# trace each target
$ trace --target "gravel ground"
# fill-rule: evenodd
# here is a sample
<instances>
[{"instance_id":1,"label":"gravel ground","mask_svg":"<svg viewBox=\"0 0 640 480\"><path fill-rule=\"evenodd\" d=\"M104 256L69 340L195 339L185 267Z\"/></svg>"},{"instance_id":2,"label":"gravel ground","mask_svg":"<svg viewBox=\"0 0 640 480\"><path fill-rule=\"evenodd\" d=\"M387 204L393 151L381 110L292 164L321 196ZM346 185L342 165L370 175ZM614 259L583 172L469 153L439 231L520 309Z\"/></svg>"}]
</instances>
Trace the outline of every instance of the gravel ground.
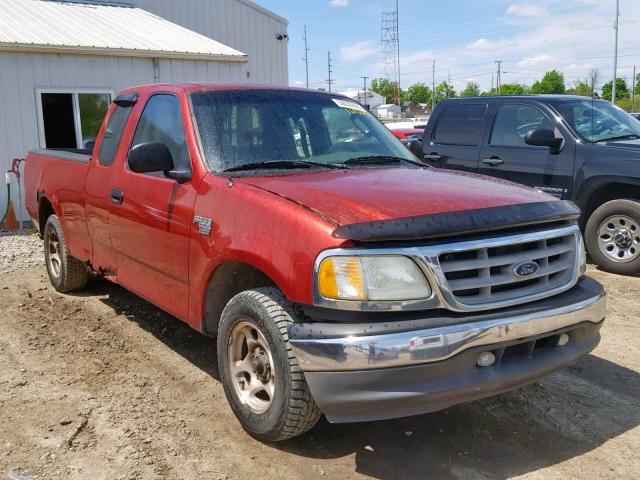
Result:
<instances>
[{"instance_id":1,"label":"gravel ground","mask_svg":"<svg viewBox=\"0 0 640 480\"><path fill-rule=\"evenodd\" d=\"M567 479L632 480L640 477L640 279L610 275L590 267L589 273L605 284L610 298L601 346L580 362L530 386L500 396L417 417L350 425L331 425L324 421L303 437L275 445L257 442L242 431L225 400L216 363L215 342L114 284L99 280L91 281L86 289L71 295L60 295L51 288L43 264L41 251L37 237L2 236L0 244L0 478L87 480L150 480L292 478L313 479L437 479L466 480L501 479L562 480Z\"/></svg>"},{"instance_id":2,"label":"gravel ground","mask_svg":"<svg viewBox=\"0 0 640 480\"><path fill-rule=\"evenodd\" d=\"M30 231L22 234L16 233L0 233L0 274L11 272L24 267L44 265L42 249L42 242L36 233Z\"/></svg>"}]
</instances>

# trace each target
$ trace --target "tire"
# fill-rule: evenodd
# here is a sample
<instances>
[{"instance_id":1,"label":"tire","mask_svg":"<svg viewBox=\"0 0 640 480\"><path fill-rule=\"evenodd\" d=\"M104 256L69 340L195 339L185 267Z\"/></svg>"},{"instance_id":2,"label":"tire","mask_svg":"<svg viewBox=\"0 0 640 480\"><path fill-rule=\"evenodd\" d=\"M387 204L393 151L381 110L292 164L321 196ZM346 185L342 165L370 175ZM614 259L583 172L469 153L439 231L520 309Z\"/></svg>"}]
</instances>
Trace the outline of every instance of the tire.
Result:
<instances>
[{"instance_id":1,"label":"tire","mask_svg":"<svg viewBox=\"0 0 640 480\"><path fill-rule=\"evenodd\" d=\"M313 428L322 415L312 397L306 382L288 341L288 328L294 321L295 315L289 303L278 289L269 287L241 292L231 299L222 313L217 338L218 361L221 379L226 396L234 413L244 429L257 440L272 442L281 441L300 435ZM265 387L253 396L246 393ZM266 355L262 345L266 342L268 348ZM246 368L253 369L253 373L242 371ZM266 362L270 363L268 369L263 368ZM246 395L244 401L240 395Z\"/></svg>"},{"instance_id":2,"label":"tire","mask_svg":"<svg viewBox=\"0 0 640 480\"><path fill-rule=\"evenodd\" d=\"M627 275L635 275L640 274L640 202L632 199L619 199L604 203L593 212L587 222L585 230L585 243L591 259L604 270L613 273Z\"/></svg>"},{"instance_id":3,"label":"tire","mask_svg":"<svg viewBox=\"0 0 640 480\"><path fill-rule=\"evenodd\" d=\"M64 293L84 288L88 282L89 276L89 272L84 264L74 257L70 255L66 247L64 235L59 220L56 215L51 215L47 220L44 231L44 251L47 270L51 283L58 292Z\"/></svg>"}]
</instances>

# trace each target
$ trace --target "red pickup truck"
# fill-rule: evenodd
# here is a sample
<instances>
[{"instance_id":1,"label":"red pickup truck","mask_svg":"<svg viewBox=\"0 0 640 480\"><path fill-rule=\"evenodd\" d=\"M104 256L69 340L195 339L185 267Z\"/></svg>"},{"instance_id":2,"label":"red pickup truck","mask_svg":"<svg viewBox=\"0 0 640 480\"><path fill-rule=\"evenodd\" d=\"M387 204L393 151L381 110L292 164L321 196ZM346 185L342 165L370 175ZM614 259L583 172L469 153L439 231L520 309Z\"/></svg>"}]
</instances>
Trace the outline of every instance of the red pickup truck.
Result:
<instances>
[{"instance_id":1,"label":"red pickup truck","mask_svg":"<svg viewBox=\"0 0 640 480\"><path fill-rule=\"evenodd\" d=\"M208 335L216 336L220 375L229 403L244 428L255 437L272 442L307 432L323 414L332 422L368 421L424 413L516 388L578 360L596 346L605 312L605 294L599 283L585 276L585 255L574 204L507 181L436 169L419 162L379 121L350 99L324 92L251 86L182 84L137 87L120 92L110 109L92 151L37 150L29 153L25 171L26 205L43 238L46 263L51 283L60 293L82 288L91 275L100 275L132 291Z\"/></svg>"}]
</instances>

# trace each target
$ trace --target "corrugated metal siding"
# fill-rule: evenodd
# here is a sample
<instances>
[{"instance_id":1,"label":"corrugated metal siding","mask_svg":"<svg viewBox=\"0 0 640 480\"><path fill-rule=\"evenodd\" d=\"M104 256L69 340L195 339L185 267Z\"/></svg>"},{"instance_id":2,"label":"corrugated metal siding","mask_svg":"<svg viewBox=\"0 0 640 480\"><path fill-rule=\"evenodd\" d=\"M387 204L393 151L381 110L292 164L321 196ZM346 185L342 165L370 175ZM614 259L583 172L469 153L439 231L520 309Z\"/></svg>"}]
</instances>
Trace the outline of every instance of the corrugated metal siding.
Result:
<instances>
[{"instance_id":1,"label":"corrugated metal siding","mask_svg":"<svg viewBox=\"0 0 640 480\"><path fill-rule=\"evenodd\" d=\"M172 0L128 0L131 4L149 11L178 24L223 43L248 55L248 62L244 66L246 82L280 85L288 85L288 40L276 40L276 34L287 33L287 25L283 18L263 13L259 8L252 8L252 3L235 0L183 0L179 2ZM246 71L250 71L250 78L246 79Z\"/></svg>"},{"instance_id":2,"label":"corrugated metal siding","mask_svg":"<svg viewBox=\"0 0 640 480\"><path fill-rule=\"evenodd\" d=\"M284 85L288 84L287 41L276 40L276 33L286 33L286 21L252 8L241 0L128 0L133 4L201 34L217 40L248 55L248 63L161 59L160 64L160 82L240 82ZM39 138L36 105L36 88L102 88L115 91L132 85L154 83L153 60L140 58L58 54L0 52L0 171L7 171L11 158L25 155L29 149L38 147ZM0 208L4 208L4 199L0 198Z\"/></svg>"},{"instance_id":3,"label":"corrugated metal siding","mask_svg":"<svg viewBox=\"0 0 640 480\"><path fill-rule=\"evenodd\" d=\"M154 83L153 60L140 58L53 54L0 52L0 172L8 170L12 158L25 156L28 150L39 147L36 96L36 88L91 88L117 91L130 86ZM245 64L233 62L206 62L193 60L161 59L160 64L160 82L216 81L242 83L245 73ZM4 208L4 184L0 188L0 209ZM13 188L13 201L16 202L16 189ZM25 211L22 218L28 218ZM4 182L4 174L0 181Z\"/></svg>"},{"instance_id":4,"label":"corrugated metal siding","mask_svg":"<svg viewBox=\"0 0 640 480\"><path fill-rule=\"evenodd\" d=\"M243 53L206 36L139 8L118 6L31 0L3 0L0 4L0 49L16 50L81 52L95 54L159 57L218 59L228 61L243 61L247 58Z\"/></svg>"}]
</instances>

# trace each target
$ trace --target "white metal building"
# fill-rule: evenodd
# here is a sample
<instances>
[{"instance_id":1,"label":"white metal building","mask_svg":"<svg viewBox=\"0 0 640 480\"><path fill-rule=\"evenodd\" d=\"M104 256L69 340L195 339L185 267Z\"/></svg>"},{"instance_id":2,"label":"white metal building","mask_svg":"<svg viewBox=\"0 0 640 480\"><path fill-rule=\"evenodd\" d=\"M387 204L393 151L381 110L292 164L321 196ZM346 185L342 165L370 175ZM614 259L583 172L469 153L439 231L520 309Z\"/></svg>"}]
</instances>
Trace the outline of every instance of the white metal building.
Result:
<instances>
[{"instance_id":1,"label":"white metal building","mask_svg":"<svg viewBox=\"0 0 640 480\"><path fill-rule=\"evenodd\" d=\"M353 89L345 91L339 93L342 95L344 95L358 102L363 105L367 105L371 111L376 108L386 103L385 97L381 95L376 92L369 90L366 91L366 97L364 90L359 90Z\"/></svg>"},{"instance_id":2,"label":"white metal building","mask_svg":"<svg viewBox=\"0 0 640 480\"><path fill-rule=\"evenodd\" d=\"M401 117L401 107L397 105L393 104L384 104L370 110L379 118L382 119L393 119Z\"/></svg>"},{"instance_id":3,"label":"white metal building","mask_svg":"<svg viewBox=\"0 0 640 480\"><path fill-rule=\"evenodd\" d=\"M288 81L287 20L248 0L1 0L0 5L0 169L6 172L13 157L25 157L28 150L41 147L83 148L91 144L110 101L118 90L133 85L163 82L223 82L286 85ZM4 193L0 191L0 215L4 208Z\"/></svg>"}]
</instances>

